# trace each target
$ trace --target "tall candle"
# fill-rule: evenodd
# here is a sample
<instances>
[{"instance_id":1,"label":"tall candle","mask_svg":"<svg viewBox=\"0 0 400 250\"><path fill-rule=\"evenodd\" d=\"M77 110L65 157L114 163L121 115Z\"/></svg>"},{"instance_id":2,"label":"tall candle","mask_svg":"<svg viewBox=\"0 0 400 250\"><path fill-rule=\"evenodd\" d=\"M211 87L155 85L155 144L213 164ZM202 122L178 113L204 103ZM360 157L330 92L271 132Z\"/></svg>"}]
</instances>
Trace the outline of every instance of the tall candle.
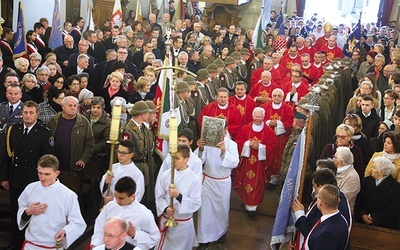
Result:
<instances>
[{"instance_id":1,"label":"tall candle","mask_svg":"<svg viewBox=\"0 0 400 250\"><path fill-rule=\"evenodd\" d=\"M171 114L169 122L169 152L172 154L177 152L178 140L178 131L177 118L175 114Z\"/></svg>"},{"instance_id":2,"label":"tall candle","mask_svg":"<svg viewBox=\"0 0 400 250\"><path fill-rule=\"evenodd\" d=\"M122 109L122 103L120 99L120 97L115 97L117 98L114 104L112 111L112 116L110 132L110 141L118 141L119 139L119 132L120 120Z\"/></svg>"}]
</instances>

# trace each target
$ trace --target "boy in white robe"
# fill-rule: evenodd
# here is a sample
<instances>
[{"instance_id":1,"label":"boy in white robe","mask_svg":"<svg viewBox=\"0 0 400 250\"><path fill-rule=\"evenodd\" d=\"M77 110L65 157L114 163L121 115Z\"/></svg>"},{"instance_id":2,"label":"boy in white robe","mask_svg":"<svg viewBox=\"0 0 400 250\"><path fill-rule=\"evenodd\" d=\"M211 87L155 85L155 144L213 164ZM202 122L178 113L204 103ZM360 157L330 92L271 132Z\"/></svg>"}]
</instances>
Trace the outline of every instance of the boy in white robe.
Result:
<instances>
[{"instance_id":1,"label":"boy in white robe","mask_svg":"<svg viewBox=\"0 0 400 250\"><path fill-rule=\"evenodd\" d=\"M39 180L28 185L18 199L19 209L18 208L17 218L19 229L21 230L27 227L25 233L25 241L22 249L29 250L55 247L57 241L63 244L64 248L68 248L72 243L82 235L86 228L86 224L81 214L77 196L75 193L59 182L57 178L60 173L58 160L54 155L46 154L39 159L37 168L38 172Z\"/></svg>"},{"instance_id":2,"label":"boy in white robe","mask_svg":"<svg viewBox=\"0 0 400 250\"><path fill-rule=\"evenodd\" d=\"M231 186L231 170L235 168L239 163L239 156L237 144L226 135L223 141L219 142L215 147L205 146L204 139L199 139L197 143L198 147L195 151L195 154L198 155L204 164L202 188L202 205L199 210L198 217L197 235L200 245L198 249L207 249L210 242L217 241L221 243L225 242L225 235L228 230Z\"/></svg>"},{"instance_id":3,"label":"boy in white robe","mask_svg":"<svg viewBox=\"0 0 400 250\"><path fill-rule=\"evenodd\" d=\"M96 219L94 229L94 233L91 239L91 247L95 247L104 244L103 235L104 226L109 218L116 217L125 219L128 225L128 230L126 238L126 241L137 247L135 249L144 250L153 248L160 239L160 233L154 220L154 217L150 210L140 203L135 199L136 185L132 178L126 176L119 179L114 188L114 200L110 201L104 208Z\"/></svg>"},{"instance_id":4,"label":"boy in white robe","mask_svg":"<svg viewBox=\"0 0 400 250\"><path fill-rule=\"evenodd\" d=\"M129 140L121 140L118 146L117 153L118 163L113 164L112 168L112 172L113 176L109 175L107 171L103 176L100 183L100 190L104 198L104 204L106 204L114 198L114 187L116 182L121 178L125 176L129 176L134 180L136 184L136 188L135 199L140 202L144 194L145 189L144 176L143 174L132 161L134 147L133 141ZM107 196L107 185L111 185L110 190L109 196Z\"/></svg>"},{"instance_id":5,"label":"boy in white robe","mask_svg":"<svg viewBox=\"0 0 400 250\"><path fill-rule=\"evenodd\" d=\"M161 239L155 249L172 250L187 250L197 246L197 240L192 215L201 207L201 181L191 169L187 165L189 160L190 150L189 146L178 144L178 152L174 158L175 171L174 188L170 188L171 178L171 169L167 170L160 175L156 182L155 192L157 213L160 218L159 226L162 233ZM174 217L178 224L174 227L165 227L164 222L170 217ZM173 197L173 207L170 206L170 197Z\"/></svg>"},{"instance_id":6,"label":"boy in white robe","mask_svg":"<svg viewBox=\"0 0 400 250\"><path fill-rule=\"evenodd\" d=\"M203 175L202 170L202 163L200 159L191 150L190 153L189 160L187 164L190 169L191 169L201 180ZM193 142L194 135L192 130L188 128L185 128L180 131L178 135L178 143L184 145L191 146ZM171 157L169 153L164 160L160 168L157 178L158 179L161 174L167 170L171 168Z\"/></svg>"}]
</instances>

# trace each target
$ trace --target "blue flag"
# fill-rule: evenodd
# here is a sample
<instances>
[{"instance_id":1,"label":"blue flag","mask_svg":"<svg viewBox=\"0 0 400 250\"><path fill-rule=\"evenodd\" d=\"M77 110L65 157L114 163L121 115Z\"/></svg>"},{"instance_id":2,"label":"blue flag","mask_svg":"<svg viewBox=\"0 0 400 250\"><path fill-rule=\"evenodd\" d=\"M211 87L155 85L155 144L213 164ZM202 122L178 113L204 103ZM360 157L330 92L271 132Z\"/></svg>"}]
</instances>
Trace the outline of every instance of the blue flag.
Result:
<instances>
[{"instance_id":1,"label":"blue flag","mask_svg":"<svg viewBox=\"0 0 400 250\"><path fill-rule=\"evenodd\" d=\"M272 233L271 244L271 249L277 249L276 244L284 243L290 240L295 230L294 222L293 217L291 211L291 207L294 200L298 195L299 188L304 156L305 148L305 130L303 130L300 136L297 141L296 146L293 153L290 165L288 171L280 197L280 202L278 206L274 224Z\"/></svg>"},{"instance_id":2,"label":"blue flag","mask_svg":"<svg viewBox=\"0 0 400 250\"><path fill-rule=\"evenodd\" d=\"M265 29L268 23L270 23L270 19L271 5L271 0L263 0L262 3L263 10L262 15L262 29Z\"/></svg>"},{"instance_id":3,"label":"blue flag","mask_svg":"<svg viewBox=\"0 0 400 250\"><path fill-rule=\"evenodd\" d=\"M63 45L61 29L60 17L59 4L59 0L55 0L54 11L53 13L52 28L50 36L48 43L49 48L50 48L53 50L58 47Z\"/></svg>"},{"instance_id":4,"label":"blue flag","mask_svg":"<svg viewBox=\"0 0 400 250\"><path fill-rule=\"evenodd\" d=\"M354 28L353 32L349 35L352 36L353 36L358 40L362 39L361 38L362 33L361 28L361 20L359 19L357 24Z\"/></svg>"},{"instance_id":5,"label":"blue flag","mask_svg":"<svg viewBox=\"0 0 400 250\"><path fill-rule=\"evenodd\" d=\"M281 10L275 26L275 29L279 29L283 23L284 19L283 21L283 15L282 10Z\"/></svg>"},{"instance_id":6,"label":"blue flag","mask_svg":"<svg viewBox=\"0 0 400 250\"><path fill-rule=\"evenodd\" d=\"M23 56L27 57L26 44L25 30L24 15L23 6L21 2L19 2L18 16L17 23L17 30L14 37L15 42L14 49L13 54L14 52L13 59L14 60Z\"/></svg>"}]
</instances>

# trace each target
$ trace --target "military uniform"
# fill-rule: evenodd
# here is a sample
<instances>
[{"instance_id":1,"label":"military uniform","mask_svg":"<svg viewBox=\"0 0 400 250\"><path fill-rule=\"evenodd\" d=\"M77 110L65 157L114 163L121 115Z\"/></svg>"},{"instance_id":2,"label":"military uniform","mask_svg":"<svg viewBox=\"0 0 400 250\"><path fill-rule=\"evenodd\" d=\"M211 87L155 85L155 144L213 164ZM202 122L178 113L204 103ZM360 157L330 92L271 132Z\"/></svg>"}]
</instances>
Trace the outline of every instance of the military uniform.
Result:
<instances>
[{"instance_id":1,"label":"military uniform","mask_svg":"<svg viewBox=\"0 0 400 250\"><path fill-rule=\"evenodd\" d=\"M203 67L204 68L205 68L215 60L215 57L212 56L207 58L208 57L206 57L202 54L201 53L199 60L199 61Z\"/></svg>"}]
</instances>

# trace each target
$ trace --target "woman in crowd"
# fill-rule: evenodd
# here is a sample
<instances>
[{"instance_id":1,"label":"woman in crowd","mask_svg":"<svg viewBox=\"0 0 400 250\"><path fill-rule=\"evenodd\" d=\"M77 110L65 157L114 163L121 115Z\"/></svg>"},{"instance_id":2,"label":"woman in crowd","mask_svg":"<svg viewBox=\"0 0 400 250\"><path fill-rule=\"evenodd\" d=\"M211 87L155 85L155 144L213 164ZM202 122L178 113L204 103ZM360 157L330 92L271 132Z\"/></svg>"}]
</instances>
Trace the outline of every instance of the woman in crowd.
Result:
<instances>
[{"instance_id":1,"label":"woman in crowd","mask_svg":"<svg viewBox=\"0 0 400 250\"><path fill-rule=\"evenodd\" d=\"M143 30L143 26L142 22L138 21L134 21L132 25L133 32L135 36L139 36L145 39Z\"/></svg>"},{"instance_id":2,"label":"woman in crowd","mask_svg":"<svg viewBox=\"0 0 400 250\"><path fill-rule=\"evenodd\" d=\"M66 96L73 96L77 98L78 98L81 89L80 87L81 81L80 77L76 75L73 75L69 77L68 76L67 83L69 87L67 91L66 92Z\"/></svg>"},{"instance_id":3,"label":"woman in crowd","mask_svg":"<svg viewBox=\"0 0 400 250\"><path fill-rule=\"evenodd\" d=\"M372 154L370 149L368 145L369 141L365 135L361 132L362 130L362 121L360 117L356 114L347 114L342 123L348 125L354 128L354 134L352 138L354 144L358 146L362 152L364 164L367 164Z\"/></svg>"},{"instance_id":4,"label":"woman in crowd","mask_svg":"<svg viewBox=\"0 0 400 250\"><path fill-rule=\"evenodd\" d=\"M229 46L225 44L223 44L223 46L222 44L220 48L221 54L219 56L220 59L224 61L225 61L225 60L229 55Z\"/></svg>"},{"instance_id":5,"label":"woman in crowd","mask_svg":"<svg viewBox=\"0 0 400 250\"><path fill-rule=\"evenodd\" d=\"M54 76L49 78L50 83L55 87L59 89L67 90L68 89L68 85L64 76L61 74L57 72Z\"/></svg>"},{"instance_id":6,"label":"woman in crowd","mask_svg":"<svg viewBox=\"0 0 400 250\"><path fill-rule=\"evenodd\" d=\"M122 88L128 92L129 93L133 93L135 90L136 82L132 74L126 72L126 65L123 63L119 61L117 61L113 64L112 68L112 72L120 72L123 76L124 80L123 78ZM110 83L109 79L107 79L105 85L104 83L104 88L106 88L108 87Z\"/></svg>"},{"instance_id":7,"label":"woman in crowd","mask_svg":"<svg viewBox=\"0 0 400 250\"><path fill-rule=\"evenodd\" d=\"M122 34L126 36L127 46L128 48L132 46L133 45L133 41L134 33L131 26L127 26L122 30Z\"/></svg>"},{"instance_id":8,"label":"woman in crowd","mask_svg":"<svg viewBox=\"0 0 400 250\"><path fill-rule=\"evenodd\" d=\"M364 175L363 174L365 169L363 162L362 152L359 147L355 145L352 139L354 132L354 128L348 125L344 124L340 124L336 129L336 140L334 143L330 143L326 145L319 158L322 159L333 158L337 148L340 146L349 147L354 157L354 167L358 173L360 177Z\"/></svg>"},{"instance_id":9,"label":"woman in crowd","mask_svg":"<svg viewBox=\"0 0 400 250\"><path fill-rule=\"evenodd\" d=\"M396 229L398 224L400 205L400 185L393 177L393 172L395 171L395 167L391 161L387 158L382 156L371 158L371 175L364 178L362 182L362 187L356 202L356 210L355 217L356 221L370 225L373 225L387 228Z\"/></svg>"},{"instance_id":10,"label":"woman in crowd","mask_svg":"<svg viewBox=\"0 0 400 250\"><path fill-rule=\"evenodd\" d=\"M390 131L393 125L392 121L388 120L385 120L381 122L378 129L378 134L376 137L370 138L369 144L368 148L369 147L371 151L371 153L380 152L383 150L383 143L384 145L383 139L383 135L385 131Z\"/></svg>"},{"instance_id":11,"label":"woman in crowd","mask_svg":"<svg viewBox=\"0 0 400 250\"><path fill-rule=\"evenodd\" d=\"M374 161L373 162L374 158L382 156L389 159L393 164L394 165L394 169L391 174L393 178L399 182L400 182L400 135L393 131L388 131L383 134L384 147L383 145L383 151L375 153L372 157L367 166L365 170L365 177L369 176L371 175Z\"/></svg>"},{"instance_id":12,"label":"woman in crowd","mask_svg":"<svg viewBox=\"0 0 400 250\"><path fill-rule=\"evenodd\" d=\"M154 95L151 93L150 92L151 88L151 84L150 79L149 79L145 77L140 77L137 82L137 90L136 92L129 95L128 102L132 104L136 103L136 102L141 100L145 101L148 100L152 100L154 99Z\"/></svg>"},{"instance_id":13,"label":"woman in crowd","mask_svg":"<svg viewBox=\"0 0 400 250\"><path fill-rule=\"evenodd\" d=\"M21 83L23 93L24 93L30 96L32 101L36 101L34 102L39 103L43 102L43 90L37 82L36 76L30 73L26 73L22 79Z\"/></svg>"},{"instance_id":14,"label":"woman in crowd","mask_svg":"<svg viewBox=\"0 0 400 250\"><path fill-rule=\"evenodd\" d=\"M22 57L20 57L14 61L14 65L16 69L16 73L18 74L20 80L21 79L22 79L24 75L28 72L29 65L29 61L26 59Z\"/></svg>"},{"instance_id":15,"label":"woman in crowd","mask_svg":"<svg viewBox=\"0 0 400 250\"><path fill-rule=\"evenodd\" d=\"M355 92L355 94L349 101L346 109L346 113L350 113L352 111L356 112L357 110L358 105L357 104L358 98L359 100L358 96L365 95L371 95L372 97L373 84L369 81L363 81L359 87ZM379 103L377 99L373 98L374 106L375 110L379 108Z\"/></svg>"},{"instance_id":16,"label":"woman in crowd","mask_svg":"<svg viewBox=\"0 0 400 250\"><path fill-rule=\"evenodd\" d=\"M105 102L105 107L104 109L107 114L111 114L111 100L112 100L117 96L121 97L127 101L128 99L129 94L122 86L124 79L124 77L122 73L118 72L112 72L108 77L109 82L109 86L107 88L103 88L101 95L104 98Z\"/></svg>"},{"instance_id":17,"label":"woman in crowd","mask_svg":"<svg viewBox=\"0 0 400 250\"><path fill-rule=\"evenodd\" d=\"M37 37L37 35L33 30L29 30L26 34L26 47L28 54L28 56L33 53L38 53L38 50L35 44L35 41Z\"/></svg>"},{"instance_id":18,"label":"woman in crowd","mask_svg":"<svg viewBox=\"0 0 400 250\"><path fill-rule=\"evenodd\" d=\"M51 118L57 113L62 111L62 107L61 105L62 101L65 96L64 91L63 89L59 89L55 87L51 87L48 92L46 101L43 102L39 104L39 119L41 120L42 124L47 125Z\"/></svg>"}]
</instances>

